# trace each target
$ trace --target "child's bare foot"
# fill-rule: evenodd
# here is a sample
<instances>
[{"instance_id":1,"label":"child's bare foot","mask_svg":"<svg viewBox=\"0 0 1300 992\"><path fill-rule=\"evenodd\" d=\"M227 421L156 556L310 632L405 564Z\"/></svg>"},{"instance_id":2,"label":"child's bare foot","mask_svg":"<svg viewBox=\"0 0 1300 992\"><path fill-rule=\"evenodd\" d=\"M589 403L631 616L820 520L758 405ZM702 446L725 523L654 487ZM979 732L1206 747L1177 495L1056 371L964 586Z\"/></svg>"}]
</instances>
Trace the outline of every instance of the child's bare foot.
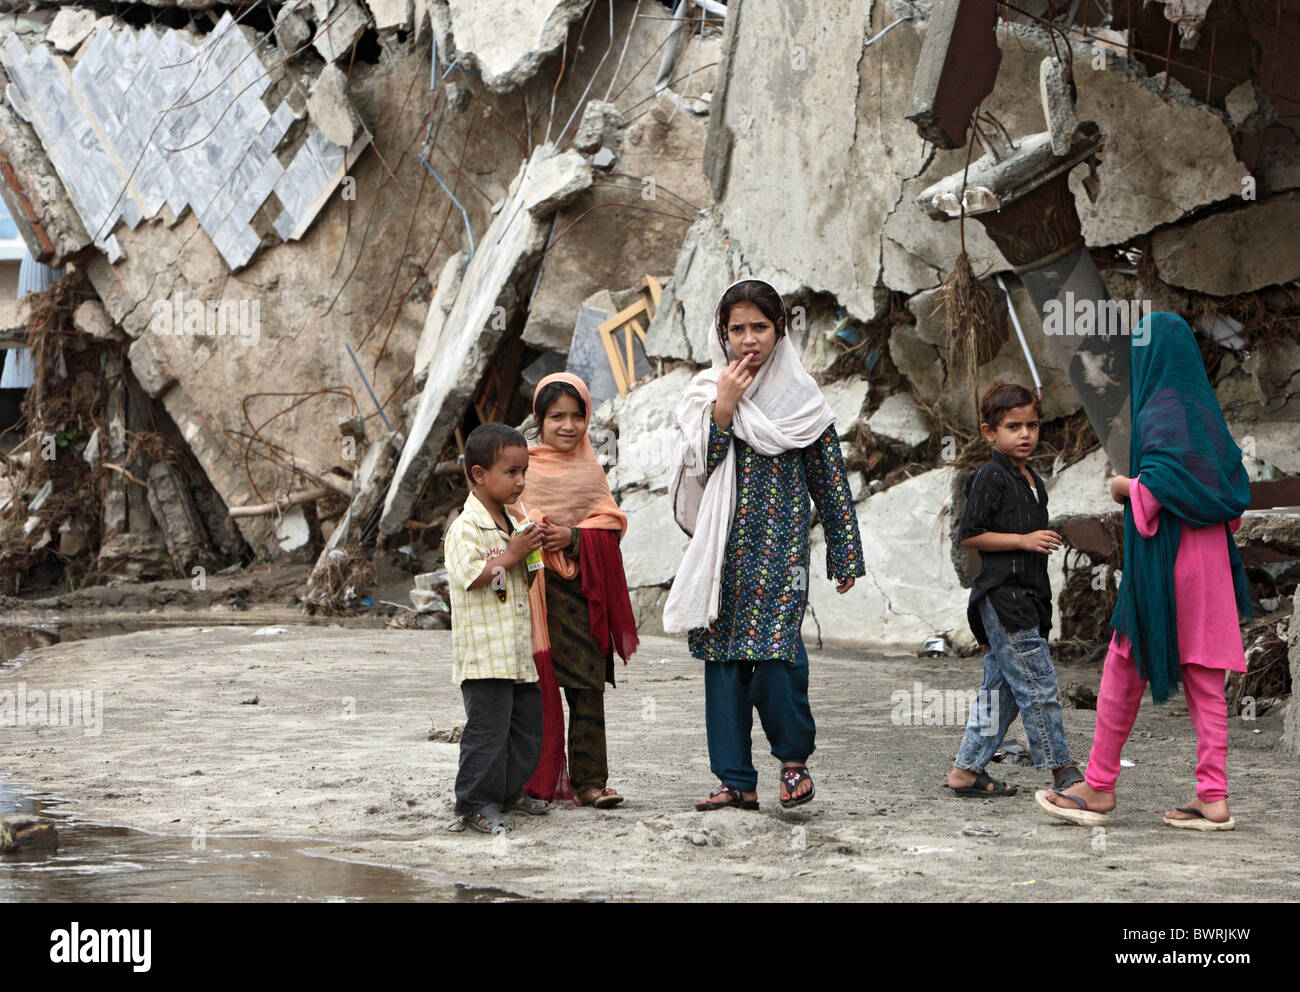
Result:
<instances>
[{"instance_id":1,"label":"child's bare foot","mask_svg":"<svg viewBox=\"0 0 1300 992\"><path fill-rule=\"evenodd\" d=\"M1084 782L1079 782L1061 791L1066 795L1077 797L1085 802L1087 810L1098 813L1108 813L1116 809L1116 801L1113 793L1100 792L1090 787ZM1062 797L1053 790L1048 790L1046 794L1046 801L1055 806L1071 810L1081 809L1078 804Z\"/></svg>"},{"instance_id":2,"label":"child's bare foot","mask_svg":"<svg viewBox=\"0 0 1300 992\"><path fill-rule=\"evenodd\" d=\"M1192 813L1188 813L1178 809L1170 810L1164 814L1165 818L1179 821L1204 819L1214 823L1226 823L1231 817L1226 799L1207 803L1198 798L1186 804L1186 807L1200 810L1203 816L1199 817Z\"/></svg>"}]
</instances>

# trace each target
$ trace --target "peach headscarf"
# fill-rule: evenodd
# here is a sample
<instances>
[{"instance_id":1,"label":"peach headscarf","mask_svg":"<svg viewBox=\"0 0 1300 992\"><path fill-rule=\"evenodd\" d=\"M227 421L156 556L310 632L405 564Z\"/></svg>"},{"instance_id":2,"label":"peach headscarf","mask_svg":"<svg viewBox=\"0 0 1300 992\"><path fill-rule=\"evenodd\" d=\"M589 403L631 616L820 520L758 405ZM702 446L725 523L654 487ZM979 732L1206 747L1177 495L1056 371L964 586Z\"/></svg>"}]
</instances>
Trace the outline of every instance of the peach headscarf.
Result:
<instances>
[{"instance_id":1,"label":"peach headscarf","mask_svg":"<svg viewBox=\"0 0 1300 992\"><path fill-rule=\"evenodd\" d=\"M587 413L579 443L572 451L563 452L546 443L530 446L526 487L521 501L527 508L531 519L547 521L561 526L626 531L627 519L614 499L587 432L592 412L589 389L580 377L562 371L546 376L538 384L534 393L534 403L543 388L554 382L562 382L573 387L582 398ZM539 427L546 411L538 411Z\"/></svg>"}]
</instances>

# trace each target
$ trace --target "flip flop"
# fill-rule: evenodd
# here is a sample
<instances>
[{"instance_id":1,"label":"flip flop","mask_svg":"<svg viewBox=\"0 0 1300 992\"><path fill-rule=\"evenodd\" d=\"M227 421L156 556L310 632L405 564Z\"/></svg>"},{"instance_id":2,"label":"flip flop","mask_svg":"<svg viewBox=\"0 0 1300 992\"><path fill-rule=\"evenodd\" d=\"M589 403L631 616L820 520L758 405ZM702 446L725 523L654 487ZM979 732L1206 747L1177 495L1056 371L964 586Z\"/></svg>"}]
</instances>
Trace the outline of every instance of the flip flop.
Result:
<instances>
[{"instance_id":1,"label":"flip flop","mask_svg":"<svg viewBox=\"0 0 1300 992\"><path fill-rule=\"evenodd\" d=\"M1009 797L1017 794L1018 786L1008 786L1006 782L993 780L985 771L981 771L971 785L955 788L947 785L957 796L967 798ZM990 784L993 788L989 789Z\"/></svg>"},{"instance_id":2,"label":"flip flop","mask_svg":"<svg viewBox=\"0 0 1300 992\"><path fill-rule=\"evenodd\" d=\"M806 766L784 767L780 775L780 784L784 787L788 797L779 800L783 808L792 808L811 801L815 795L815 787ZM795 795L796 791L800 785L805 779L810 785L809 791L801 795Z\"/></svg>"},{"instance_id":3,"label":"flip flop","mask_svg":"<svg viewBox=\"0 0 1300 992\"><path fill-rule=\"evenodd\" d=\"M1227 831L1235 829L1235 819L1230 816L1228 820L1222 822L1209 820L1205 813L1197 808L1188 806L1189 807L1176 807L1176 811L1194 814L1195 819L1185 820L1175 819L1164 815L1163 820L1165 825L1180 829L1187 829L1206 832L1217 831Z\"/></svg>"},{"instance_id":4,"label":"flip flop","mask_svg":"<svg viewBox=\"0 0 1300 992\"><path fill-rule=\"evenodd\" d=\"M1035 793L1036 804L1049 815L1079 825L1089 827L1103 827L1109 825L1111 814L1088 810L1086 801L1078 797L1054 789L1050 791L1079 805L1080 809L1074 810L1057 806L1046 798L1050 790L1040 790Z\"/></svg>"},{"instance_id":5,"label":"flip flop","mask_svg":"<svg viewBox=\"0 0 1300 992\"><path fill-rule=\"evenodd\" d=\"M729 808L736 808L748 810L759 810L759 800L745 800L741 790L727 785L721 785L709 794L709 798L713 798L724 794L728 796L728 801L712 803L708 802L700 802L696 804L696 810L704 812L716 809Z\"/></svg>"}]
</instances>

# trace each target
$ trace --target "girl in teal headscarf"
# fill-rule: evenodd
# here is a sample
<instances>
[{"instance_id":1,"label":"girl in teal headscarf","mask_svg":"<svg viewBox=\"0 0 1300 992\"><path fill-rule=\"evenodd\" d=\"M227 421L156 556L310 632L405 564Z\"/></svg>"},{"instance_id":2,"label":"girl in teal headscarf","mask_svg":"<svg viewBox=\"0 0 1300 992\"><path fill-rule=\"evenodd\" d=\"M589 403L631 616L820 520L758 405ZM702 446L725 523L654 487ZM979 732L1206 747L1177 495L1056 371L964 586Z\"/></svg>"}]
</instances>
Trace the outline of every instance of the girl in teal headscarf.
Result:
<instances>
[{"instance_id":1,"label":"girl in teal headscarf","mask_svg":"<svg viewBox=\"0 0 1300 992\"><path fill-rule=\"evenodd\" d=\"M1227 830L1234 826L1226 801L1227 714L1224 693L1224 670L1246 671L1237 613L1252 616L1248 582L1232 535L1250 498L1248 477L1208 379L1193 332L1177 314L1157 313L1145 318L1131 342L1132 435L1129 475L1112 480L1111 495L1125 505L1124 570L1111 625L1115 631L1102 674L1093 747L1084 782L1063 791L1038 792L1037 804L1051 815L1089 826L1105 826L1115 805L1114 793L1121 749L1129 736L1145 685L1149 683L1154 703L1162 703L1182 684L1198 740L1197 800L1164 814L1168 826L1204 830Z\"/></svg>"}]
</instances>

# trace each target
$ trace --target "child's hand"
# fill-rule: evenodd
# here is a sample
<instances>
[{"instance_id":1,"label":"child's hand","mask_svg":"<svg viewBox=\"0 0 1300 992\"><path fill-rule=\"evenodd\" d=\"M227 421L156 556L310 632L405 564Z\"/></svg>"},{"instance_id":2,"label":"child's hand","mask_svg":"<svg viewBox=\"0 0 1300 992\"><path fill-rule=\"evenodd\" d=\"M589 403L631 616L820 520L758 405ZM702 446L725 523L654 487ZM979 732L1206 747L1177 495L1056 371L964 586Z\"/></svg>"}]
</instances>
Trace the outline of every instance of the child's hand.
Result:
<instances>
[{"instance_id":1,"label":"child's hand","mask_svg":"<svg viewBox=\"0 0 1300 992\"><path fill-rule=\"evenodd\" d=\"M1131 479L1129 477L1120 475L1112 479L1110 485L1110 490L1111 498L1116 502L1122 504L1129 499Z\"/></svg>"},{"instance_id":2,"label":"child's hand","mask_svg":"<svg viewBox=\"0 0 1300 992\"><path fill-rule=\"evenodd\" d=\"M729 426L731 417L745 391L754 380L757 371L749 369L753 358L746 355L730 364L719 378L717 399L714 412L727 423L719 426Z\"/></svg>"},{"instance_id":3,"label":"child's hand","mask_svg":"<svg viewBox=\"0 0 1300 992\"><path fill-rule=\"evenodd\" d=\"M1022 550L1037 552L1050 555L1054 551L1060 548L1063 542L1062 536L1052 530L1038 530L1022 536L1020 546Z\"/></svg>"},{"instance_id":4,"label":"child's hand","mask_svg":"<svg viewBox=\"0 0 1300 992\"><path fill-rule=\"evenodd\" d=\"M543 536L541 531L536 523L530 523L526 528L514 534L510 540L507 554L512 557L514 563L524 560L529 554L542 546Z\"/></svg>"},{"instance_id":5,"label":"child's hand","mask_svg":"<svg viewBox=\"0 0 1300 992\"><path fill-rule=\"evenodd\" d=\"M854 587L855 581L855 576L849 576L838 581L836 587L836 592L842 595Z\"/></svg>"},{"instance_id":6,"label":"child's hand","mask_svg":"<svg viewBox=\"0 0 1300 992\"><path fill-rule=\"evenodd\" d=\"M542 547L546 550L559 552L568 548L572 541L572 528L544 523L539 525L542 533Z\"/></svg>"}]
</instances>

